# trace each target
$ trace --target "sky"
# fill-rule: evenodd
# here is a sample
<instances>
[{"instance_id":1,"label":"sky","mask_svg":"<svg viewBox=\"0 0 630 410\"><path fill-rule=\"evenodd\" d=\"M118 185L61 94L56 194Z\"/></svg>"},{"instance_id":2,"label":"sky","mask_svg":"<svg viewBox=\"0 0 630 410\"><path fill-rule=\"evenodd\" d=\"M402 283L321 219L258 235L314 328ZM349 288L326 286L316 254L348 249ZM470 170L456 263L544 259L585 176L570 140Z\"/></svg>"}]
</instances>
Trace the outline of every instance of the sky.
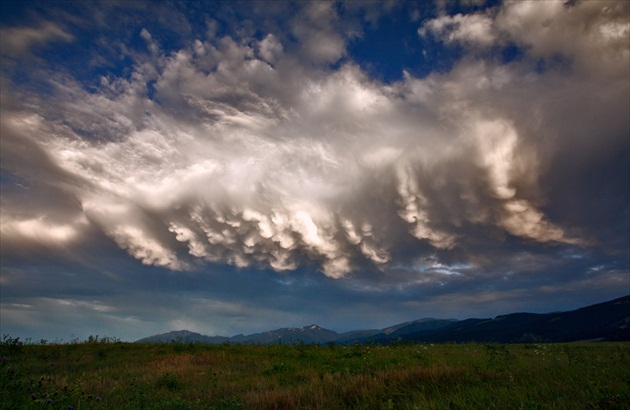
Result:
<instances>
[{"instance_id":1,"label":"sky","mask_svg":"<svg viewBox=\"0 0 630 410\"><path fill-rule=\"evenodd\" d=\"M337 331L379 328L414 319L490 317L505 313L566 311L630 294L630 4L626 1L458 1L209 2L203 1L3 1L0 9L1 273L0 333L25 338L65 341L99 335L131 341L154 334L183 329L224 336L315 324Z\"/></svg>"}]
</instances>

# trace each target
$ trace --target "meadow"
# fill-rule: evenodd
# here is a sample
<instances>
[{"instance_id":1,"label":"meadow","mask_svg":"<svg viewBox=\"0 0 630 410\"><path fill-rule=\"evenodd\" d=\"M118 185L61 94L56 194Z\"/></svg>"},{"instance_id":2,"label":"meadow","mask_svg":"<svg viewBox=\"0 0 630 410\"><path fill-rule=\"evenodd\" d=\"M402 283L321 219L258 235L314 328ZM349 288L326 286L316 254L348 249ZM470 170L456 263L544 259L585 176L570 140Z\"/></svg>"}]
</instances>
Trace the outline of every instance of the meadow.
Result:
<instances>
[{"instance_id":1,"label":"meadow","mask_svg":"<svg viewBox=\"0 0 630 410\"><path fill-rule=\"evenodd\" d=\"M358 345L271 345L267 346L176 344L134 344L90 337L89 341L61 344L27 343L5 336L1 344L0 405L1 409L193 409L569 409L630 409L630 343L587 343L499 345L487 344L407 344L383 346Z\"/></svg>"}]
</instances>

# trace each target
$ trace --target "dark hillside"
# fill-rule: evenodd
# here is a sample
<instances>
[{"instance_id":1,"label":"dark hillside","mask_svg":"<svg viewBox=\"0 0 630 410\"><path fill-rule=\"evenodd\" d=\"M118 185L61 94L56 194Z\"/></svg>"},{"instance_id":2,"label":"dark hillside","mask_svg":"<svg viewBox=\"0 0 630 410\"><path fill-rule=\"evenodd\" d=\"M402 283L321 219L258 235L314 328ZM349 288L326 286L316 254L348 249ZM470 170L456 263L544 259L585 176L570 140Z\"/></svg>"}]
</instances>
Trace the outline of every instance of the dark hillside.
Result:
<instances>
[{"instance_id":1,"label":"dark hillside","mask_svg":"<svg viewBox=\"0 0 630 410\"><path fill-rule=\"evenodd\" d=\"M529 342L564 342L584 340L623 341L630 341L630 295L610 301L567 312L543 314L520 313L498 316L493 319L481 320L475 319L458 322L432 332L419 332L403 335L400 341L453 342L493 342L506 343Z\"/></svg>"}]
</instances>

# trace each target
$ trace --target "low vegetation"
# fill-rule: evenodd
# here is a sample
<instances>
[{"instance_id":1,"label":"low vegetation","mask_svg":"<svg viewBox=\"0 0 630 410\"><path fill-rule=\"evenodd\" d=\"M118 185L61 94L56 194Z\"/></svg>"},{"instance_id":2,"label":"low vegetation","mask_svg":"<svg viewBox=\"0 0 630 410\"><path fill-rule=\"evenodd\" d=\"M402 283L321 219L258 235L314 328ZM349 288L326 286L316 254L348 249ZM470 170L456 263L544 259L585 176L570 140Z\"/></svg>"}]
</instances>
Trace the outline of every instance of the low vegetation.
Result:
<instances>
[{"instance_id":1,"label":"low vegetation","mask_svg":"<svg viewBox=\"0 0 630 410\"><path fill-rule=\"evenodd\" d=\"M523 344L519 345L469 344L410 344L383 346L355 345L348 346L284 345L259 346L180 344L135 344L96 338L69 344L27 343L5 336L1 344L0 395L1 409L228 409L630 409L630 343Z\"/></svg>"}]
</instances>

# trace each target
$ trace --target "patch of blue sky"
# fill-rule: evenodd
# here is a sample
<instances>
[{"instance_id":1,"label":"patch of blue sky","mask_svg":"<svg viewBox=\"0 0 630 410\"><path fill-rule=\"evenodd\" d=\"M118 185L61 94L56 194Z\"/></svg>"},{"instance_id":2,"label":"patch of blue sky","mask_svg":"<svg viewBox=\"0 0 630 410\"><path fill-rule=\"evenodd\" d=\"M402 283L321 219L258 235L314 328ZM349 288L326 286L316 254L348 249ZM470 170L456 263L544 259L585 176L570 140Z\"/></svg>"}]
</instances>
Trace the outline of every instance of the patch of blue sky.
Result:
<instances>
[{"instance_id":1,"label":"patch of blue sky","mask_svg":"<svg viewBox=\"0 0 630 410\"><path fill-rule=\"evenodd\" d=\"M562 254L564 255L561 256L566 259L582 259L586 257L587 256L586 253L582 252L570 252Z\"/></svg>"},{"instance_id":2,"label":"patch of blue sky","mask_svg":"<svg viewBox=\"0 0 630 410\"><path fill-rule=\"evenodd\" d=\"M395 8L375 22L364 21L362 26L363 34L347 44L348 57L372 77L386 83L402 80L405 72L415 77L425 77L433 73L446 73L470 51L458 43L445 44L442 39L431 34L422 36L417 32L423 23L442 14L454 15L462 13L480 12L501 3L497 0L475 3L450 2L442 5L441 11L436 3L426 2L415 3L413 7ZM505 64L523 58L524 50L512 42L505 46L490 50Z\"/></svg>"},{"instance_id":3,"label":"patch of blue sky","mask_svg":"<svg viewBox=\"0 0 630 410\"><path fill-rule=\"evenodd\" d=\"M428 272L435 272L440 273L446 275L461 275L461 271L464 271L473 268L473 265L468 264L464 263L456 263L452 265L444 264L435 260L433 260L426 263L409 264L405 265L401 264L398 264L392 267L392 269L399 269L409 271L415 271L423 273Z\"/></svg>"},{"instance_id":4,"label":"patch of blue sky","mask_svg":"<svg viewBox=\"0 0 630 410\"><path fill-rule=\"evenodd\" d=\"M509 43L501 49L501 60L503 64L507 64L515 61L519 61L525 54L525 50L521 47L514 43Z\"/></svg>"},{"instance_id":5,"label":"patch of blue sky","mask_svg":"<svg viewBox=\"0 0 630 410\"><path fill-rule=\"evenodd\" d=\"M0 186L2 186L3 190L11 186L15 186L19 187L23 189L29 189L30 182L26 178L22 177L2 168L0 174Z\"/></svg>"},{"instance_id":6,"label":"patch of blue sky","mask_svg":"<svg viewBox=\"0 0 630 410\"><path fill-rule=\"evenodd\" d=\"M404 69L419 75L425 75L433 69L427 60L423 42L417 32L420 23L411 21L412 17L404 10L383 17L375 23L363 22L363 35L355 39L348 44L348 51L350 58L354 61L366 72L386 82L396 81L402 78Z\"/></svg>"},{"instance_id":7,"label":"patch of blue sky","mask_svg":"<svg viewBox=\"0 0 630 410\"><path fill-rule=\"evenodd\" d=\"M480 12L499 5L502 3L502 0L481 0L479 1L447 1L441 3L442 11L443 12L450 15L473 13Z\"/></svg>"},{"instance_id":8,"label":"patch of blue sky","mask_svg":"<svg viewBox=\"0 0 630 410\"><path fill-rule=\"evenodd\" d=\"M541 58L536 61L534 71L538 74L543 74L550 71L558 71L566 75L569 74L572 66L572 62L570 58L565 55L560 53L557 53L547 58Z\"/></svg>"}]
</instances>

